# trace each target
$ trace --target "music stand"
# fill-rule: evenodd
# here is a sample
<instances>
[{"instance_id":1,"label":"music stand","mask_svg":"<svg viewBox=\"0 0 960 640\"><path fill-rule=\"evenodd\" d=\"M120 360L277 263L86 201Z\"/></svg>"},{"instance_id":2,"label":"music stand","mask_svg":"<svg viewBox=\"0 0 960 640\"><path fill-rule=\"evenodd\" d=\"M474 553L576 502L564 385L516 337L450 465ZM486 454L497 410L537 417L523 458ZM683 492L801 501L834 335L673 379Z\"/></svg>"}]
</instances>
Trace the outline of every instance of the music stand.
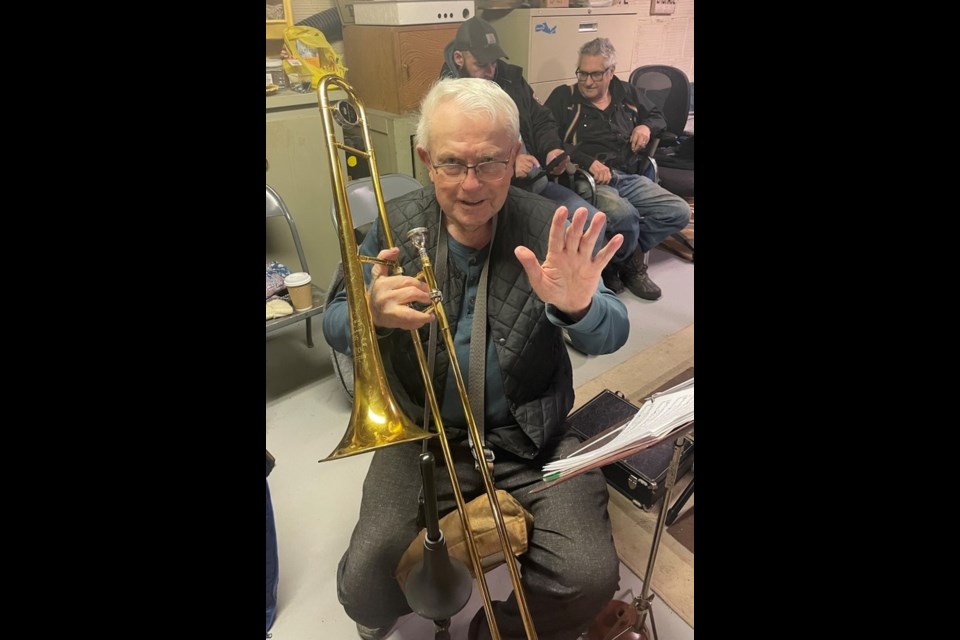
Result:
<instances>
[{"instance_id":1,"label":"music stand","mask_svg":"<svg viewBox=\"0 0 960 640\"><path fill-rule=\"evenodd\" d=\"M645 615L649 611L654 640L658 640L655 622L651 605L653 597L652 590L652 580L654 567L659 548L660 542L666 523L669 502L678 472L680 458L684 445L685 432L677 434L670 465L669 464L664 494L654 531L654 536L651 546L651 550L640 596L636 597L631 605L636 609L638 620L634 630L640 631L645 628Z\"/></svg>"},{"instance_id":2,"label":"music stand","mask_svg":"<svg viewBox=\"0 0 960 640\"><path fill-rule=\"evenodd\" d=\"M664 491L656 523L649 557L640 595L635 597L626 610L626 603L613 601L609 604L623 605L616 607L617 611L611 611L608 605L591 626L589 638L599 640L617 639L622 640L649 640L650 636L646 626L646 617L649 612L653 640L659 640L652 608L652 577L662 535L668 515L668 505L678 473L681 454L683 452L686 433L694 427L692 422L676 431L672 436L676 438L667 474ZM609 630L601 636L597 635L597 629L606 622L600 619L611 614L615 616L615 621Z\"/></svg>"},{"instance_id":3,"label":"music stand","mask_svg":"<svg viewBox=\"0 0 960 640\"><path fill-rule=\"evenodd\" d=\"M649 612L654 640L659 640L651 606L652 600L652 577L662 535L670 511L669 504L679 471L681 454L684 450L688 433L694 429L695 422L691 420L659 439L597 455L588 462L570 469L564 476L558 471L544 475L544 486L533 489L533 493L548 489L552 485L588 471L612 464L631 456L639 450L655 446L669 439L674 439L674 446L668 467L662 496L641 593L629 604L619 600L609 601L587 630L587 640L649 640L646 624L647 611ZM625 425L626 421L621 422L587 439L581 451L603 442L617 429ZM686 382L692 383L692 367L660 388L669 389L677 385L677 379L686 377ZM693 489L685 491L675 510L679 511ZM651 400L664 392L657 391L647 399Z\"/></svg>"}]
</instances>

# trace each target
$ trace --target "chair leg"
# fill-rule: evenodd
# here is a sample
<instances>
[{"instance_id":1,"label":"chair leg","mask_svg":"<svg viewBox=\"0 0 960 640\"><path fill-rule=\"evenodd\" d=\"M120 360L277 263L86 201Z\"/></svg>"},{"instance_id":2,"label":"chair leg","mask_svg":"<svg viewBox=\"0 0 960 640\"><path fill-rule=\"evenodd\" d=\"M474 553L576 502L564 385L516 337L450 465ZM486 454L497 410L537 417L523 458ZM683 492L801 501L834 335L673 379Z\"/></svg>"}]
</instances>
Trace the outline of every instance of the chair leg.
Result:
<instances>
[{"instance_id":1,"label":"chair leg","mask_svg":"<svg viewBox=\"0 0 960 640\"><path fill-rule=\"evenodd\" d=\"M677 232L673 234L672 233L672 237L686 247L692 252L694 251L694 247L689 241L683 234L682 232Z\"/></svg>"},{"instance_id":2,"label":"chair leg","mask_svg":"<svg viewBox=\"0 0 960 640\"><path fill-rule=\"evenodd\" d=\"M689 250L691 254L690 259L691 262L695 262L695 249L693 244L684 236L682 232L677 232L673 234L672 233L671 237Z\"/></svg>"},{"instance_id":3,"label":"chair leg","mask_svg":"<svg viewBox=\"0 0 960 640\"><path fill-rule=\"evenodd\" d=\"M306 320L306 337L307 345L310 349L314 346L312 336L312 317L308 317Z\"/></svg>"}]
</instances>

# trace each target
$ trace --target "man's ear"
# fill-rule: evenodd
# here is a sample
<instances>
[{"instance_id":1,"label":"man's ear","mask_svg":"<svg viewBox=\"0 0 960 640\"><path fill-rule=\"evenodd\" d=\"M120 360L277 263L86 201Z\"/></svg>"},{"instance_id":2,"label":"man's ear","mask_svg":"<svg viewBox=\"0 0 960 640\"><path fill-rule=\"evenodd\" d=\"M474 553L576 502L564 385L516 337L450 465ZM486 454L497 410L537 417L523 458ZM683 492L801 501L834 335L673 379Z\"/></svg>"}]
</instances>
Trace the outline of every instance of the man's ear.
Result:
<instances>
[{"instance_id":1,"label":"man's ear","mask_svg":"<svg viewBox=\"0 0 960 640\"><path fill-rule=\"evenodd\" d=\"M522 145L522 141L518 140L514 148L513 153L513 164L515 165L518 157L521 151Z\"/></svg>"},{"instance_id":2,"label":"man's ear","mask_svg":"<svg viewBox=\"0 0 960 640\"><path fill-rule=\"evenodd\" d=\"M433 181L432 165L430 164L428 152L423 148L417 145L416 150L418 156L427 168L431 181Z\"/></svg>"}]
</instances>

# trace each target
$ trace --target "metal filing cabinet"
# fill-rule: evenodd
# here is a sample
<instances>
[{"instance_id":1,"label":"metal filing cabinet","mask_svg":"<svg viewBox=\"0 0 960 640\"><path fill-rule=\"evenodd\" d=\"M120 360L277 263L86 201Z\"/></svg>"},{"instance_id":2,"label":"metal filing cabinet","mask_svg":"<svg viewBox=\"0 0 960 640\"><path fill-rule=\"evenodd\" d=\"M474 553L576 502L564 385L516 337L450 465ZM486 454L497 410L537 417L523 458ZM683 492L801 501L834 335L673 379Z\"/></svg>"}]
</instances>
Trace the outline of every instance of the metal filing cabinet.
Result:
<instances>
[{"instance_id":1,"label":"metal filing cabinet","mask_svg":"<svg viewBox=\"0 0 960 640\"><path fill-rule=\"evenodd\" d=\"M556 85L576 83L575 72L579 47L596 37L608 37L617 51L617 76L626 81L634 65L633 57L638 35L637 4L593 8L549 8L515 9L500 17L495 18L487 12L483 17L497 29L502 47L509 57L508 62L521 66L525 77L540 100L544 102Z\"/></svg>"}]
</instances>

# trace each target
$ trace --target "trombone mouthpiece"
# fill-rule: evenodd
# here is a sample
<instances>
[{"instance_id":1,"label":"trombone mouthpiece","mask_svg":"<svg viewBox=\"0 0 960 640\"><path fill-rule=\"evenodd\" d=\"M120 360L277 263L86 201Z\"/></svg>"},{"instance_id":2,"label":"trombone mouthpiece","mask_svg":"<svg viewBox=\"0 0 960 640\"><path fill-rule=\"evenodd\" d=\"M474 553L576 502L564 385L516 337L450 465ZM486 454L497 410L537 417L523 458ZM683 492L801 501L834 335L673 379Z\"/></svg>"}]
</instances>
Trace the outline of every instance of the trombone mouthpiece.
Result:
<instances>
[{"instance_id":1,"label":"trombone mouthpiece","mask_svg":"<svg viewBox=\"0 0 960 640\"><path fill-rule=\"evenodd\" d=\"M425 227L417 227L407 232L407 237L418 251L422 251L426 244L428 236L428 229Z\"/></svg>"}]
</instances>

